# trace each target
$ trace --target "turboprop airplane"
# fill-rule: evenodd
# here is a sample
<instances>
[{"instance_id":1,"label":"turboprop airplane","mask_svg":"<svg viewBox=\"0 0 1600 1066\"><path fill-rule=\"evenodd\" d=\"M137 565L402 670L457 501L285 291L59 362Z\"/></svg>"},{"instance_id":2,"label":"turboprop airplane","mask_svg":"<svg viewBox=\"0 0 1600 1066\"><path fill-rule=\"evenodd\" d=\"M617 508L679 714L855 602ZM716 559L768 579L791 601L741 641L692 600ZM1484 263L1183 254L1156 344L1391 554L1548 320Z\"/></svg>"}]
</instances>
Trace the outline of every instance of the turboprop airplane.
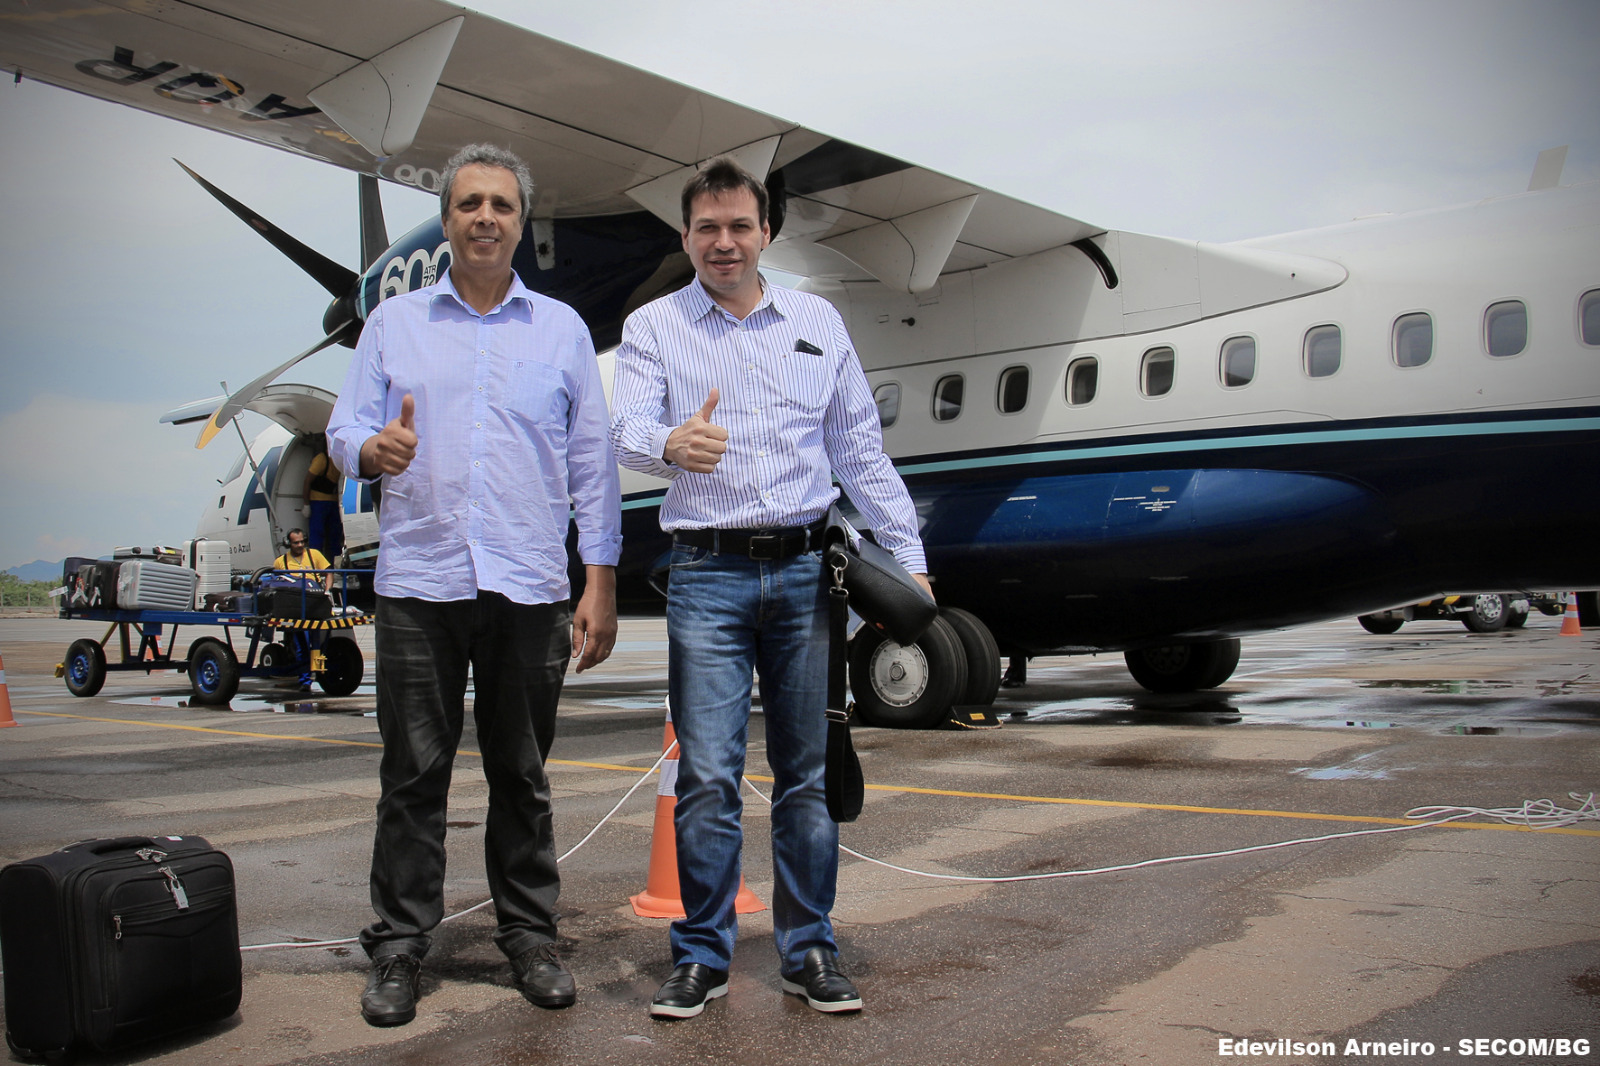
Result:
<instances>
[{"instance_id":1,"label":"turboprop airplane","mask_svg":"<svg viewBox=\"0 0 1600 1066\"><path fill-rule=\"evenodd\" d=\"M860 635L852 648L852 689L868 723L936 725L954 705L993 699L1001 653L1122 651L1136 680L1157 692L1216 687L1233 673L1242 635L1419 601L1440 592L1600 586L1600 501L1600 185L1560 186L1561 153L1542 154L1526 194L1221 246L1120 231L1029 205L434 0L273 3L214 0L156 9L87 0L30 0L30 18L6 25L0 61L25 75L435 192L442 162L463 142L495 140L532 161L540 195L515 265L526 284L577 307L601 348L616 343L626 312L692 276L678 236L677 189L700 162L728 153L765 179L774 201L767 265L799 275L843 312L878 401L885 443L915 497L944 619L911 648ZM216 434L301 357L353 337L381 298L431 282L449 262L438 220L426 221L353 272L307 267L335 296L314 346L216 404L202 437ZM624 485L625 551L617 581L623 610L660 610L652 579L666 545L655 524L664 484L631 477Z\"/></svg>"}]
</instances>

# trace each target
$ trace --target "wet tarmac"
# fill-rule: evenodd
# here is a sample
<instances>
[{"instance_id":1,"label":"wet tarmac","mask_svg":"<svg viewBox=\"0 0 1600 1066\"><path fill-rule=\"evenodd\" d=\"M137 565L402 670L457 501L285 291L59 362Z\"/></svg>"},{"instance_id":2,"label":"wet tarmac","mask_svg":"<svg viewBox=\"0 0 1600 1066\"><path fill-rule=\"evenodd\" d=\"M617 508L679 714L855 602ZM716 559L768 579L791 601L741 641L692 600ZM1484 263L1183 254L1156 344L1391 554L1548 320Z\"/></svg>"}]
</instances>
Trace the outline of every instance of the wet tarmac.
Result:
<instances>
[{"instance_id":1,"label":"wet tarmac","mask_svg":"<svg viewBox=\"0 0 1600 1066\"><path fill-rule=\"evenodd\" d=\"M0 619L0 648L17 728L0 731L0 861L20 859L90 836L201 833L228 852L237 869L245 974L244 1005L233 1020L97 1062L189 1064L734 1063L1068 1063L1101 1066L1227 1062L1221 1041L1289 1042L1249 1060L1277 1064L1460 1059L1460 1040L1590 1040L1582 1056L1488 1055L1493 1063L1600 1062L1600 821L1534 832L1475 815L1459 823L1079 876L994 883L932 879L845 855L835 916L843 964L862 988L862 1014L827 1017L780 993L768 913L744 916L728 996L689 1022L649 1020L647 1000L670 971L664 920L636 917L627 899L644 888L655 811L651 778L563 866L563 949L580 987L575 1008L546 1013L523 1002L492 942L492 907L443 925L426 963L417 1021L395 1030L369 1029L356 1012L366 961L354 946L270 947L351 938L368 919L367 876L379 746L370 683L346 699L325 699L249 681L229 708L192 707L181 675L112 674L99 696L75 700L51 673L72 639L104 630L54 619ZM1562 638L1558 618L1532 617L1524 630L1479 636L1451 622L1412 623L1393 636L1368 635L1352 620L1248 639L1235 677L1206 695L1153 697L1132 683L1118 655L1034 660L1026 688L1001 690L998 730L855 733L869 787L865 814L841 833L851 851L922 873L997 878L1084 870L1409 824L1404 812L1426 804L1500 808L1600 791L1600 630ZM559 846L569 848L605 817L661 753L666 640L659 620L628 621L612 662L568 682L552 765ZM447 911L461 913L487 897L481 852L486 790L469 724L451 798ZM764 803L747 792L745 879L760 898L771 899ZM759 715L748 765L755 788L768 788ZM1405 1053L1350 1055L1354 1047L1412 1043Z\"/></svg>"}]
</instances>

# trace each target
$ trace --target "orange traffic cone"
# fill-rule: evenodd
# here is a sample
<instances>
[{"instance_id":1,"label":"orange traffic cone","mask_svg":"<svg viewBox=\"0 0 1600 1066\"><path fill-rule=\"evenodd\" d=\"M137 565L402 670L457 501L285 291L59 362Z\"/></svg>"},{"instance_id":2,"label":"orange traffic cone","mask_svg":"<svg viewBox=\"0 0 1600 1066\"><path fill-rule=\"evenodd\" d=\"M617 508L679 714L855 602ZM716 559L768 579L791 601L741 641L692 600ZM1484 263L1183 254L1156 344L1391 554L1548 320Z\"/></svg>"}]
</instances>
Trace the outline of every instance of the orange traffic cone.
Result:
<instances>
[{"instance_id":1,"label":"orange traffic cone","mask_svg":"<svg viewBox=\"0 0 1600 1066\"><path fill-rule=\"evenodd\" d=\"M1564 616L1559 635L1566 636L1581 636L1582 632L1580 624L1576 593L1569 593Z\"/></svg>"},{"instance_id":2,"label":"orange traffic cone","mask_svg":"<svg viewBox=\"0 0 1600 1066\"><path fill-rule=\"evenodd\" d=\"M18 725L13 716L9 695L6 683L6 677L2 658L0 658L0 727L9 727Z\"/></svg>"},{"instance_id":3,"label":"orange traffic cone","mask_svg":"<svg viewBox=\"0 0 1600 1066\"><path fill-rule=\"evenodd\" d=\"M663 751L673 756L662 761L658 787L646 891L629 898L635 913L641 917L662 918L683 918L686 912L682 902L678 876L674 822L677 761L675 756L676 736L669 716L664 730ZM765 910L765 906L745 884L742 877L734 905L737 913L753 913Z\"/></svg>"}]
</instances>

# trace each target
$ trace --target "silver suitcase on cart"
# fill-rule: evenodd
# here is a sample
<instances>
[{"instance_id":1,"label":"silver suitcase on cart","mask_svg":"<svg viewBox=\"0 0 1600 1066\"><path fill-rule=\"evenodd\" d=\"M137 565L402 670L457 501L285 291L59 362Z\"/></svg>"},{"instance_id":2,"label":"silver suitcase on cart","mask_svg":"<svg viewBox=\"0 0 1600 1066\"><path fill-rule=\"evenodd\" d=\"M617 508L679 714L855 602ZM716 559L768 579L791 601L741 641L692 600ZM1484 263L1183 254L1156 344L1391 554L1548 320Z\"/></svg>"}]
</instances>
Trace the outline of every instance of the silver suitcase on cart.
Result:
<instances>
[{"instance_id":1,"label":"silver suitcase on cart","mask_svg":"<svg viewBox=\"0 0 1600 1066\"><path fill-rule=\"evenodd\" d=\"M229 542L215 539L198 539L185 542L182 548L185 565L197 572L198 576L194 605L196 609L202 609L207 594L220 594L228 592L231 587L231 552Z\"/></svg>"},{"instance_id":2,"label":"silver suitcase on cart","mask_svg":"<svg viewBox=\"0 0 1600 1066\"><path fill-rule=\"evenodd\" d=\"M118 565L116 605L121 610L163 610L190 611L194 609L198 574L190 568L144 559L127 559Z\"/></svg>"}]
</instances>

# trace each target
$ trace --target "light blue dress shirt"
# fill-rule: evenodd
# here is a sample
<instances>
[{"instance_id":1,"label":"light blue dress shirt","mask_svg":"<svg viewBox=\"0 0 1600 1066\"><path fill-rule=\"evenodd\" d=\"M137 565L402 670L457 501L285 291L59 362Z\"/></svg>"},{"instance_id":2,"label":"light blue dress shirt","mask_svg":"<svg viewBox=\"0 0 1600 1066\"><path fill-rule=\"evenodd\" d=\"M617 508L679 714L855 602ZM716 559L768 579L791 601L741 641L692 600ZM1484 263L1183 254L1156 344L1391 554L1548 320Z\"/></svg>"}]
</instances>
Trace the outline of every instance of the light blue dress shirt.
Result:
<instances>
[{"instance_id":1,"label":"light blue dress shirt","mask_svg":"<svg viewBox=\"0 0 1600 1066\"><path fill-rule=\"evenodd\" d=\"M618 459L624 466L673 480L661 507L662 529L798 527L819 519L839 494L832 481L837 478L878 539L912 573L927 571L916 515L904 483L883 450L877 409L842 318L826 299L764 282L760 304L742 322L717 304L696 278L685 288L637 309L626 321L616 363L611 434ZM662 459L669 433L700 410L713 386L721 396L710 421L729 430L728 449L711 473L688 472Z\"/></svg>"},{"instance_id":2,"label":"light blue dress shirt","mask_svg":"<svg viewBox=\"0 0 1600 1066\"><path fill-rule=\"evenodd\" d=\"M361 445L399 415L405 394L414 396L417 454L406 472L383 478L375 590L381 595L439 601L471 599L481 590L499 592L518 604L557 602L570 598L565 545L570 513L576 517L579 556L588 565L616 565L621 551L618 472L607 432L607 410L590 334L573 308L528 290L515 275L502 303L482 316L459 296L448 274L434 285L386 299L369 316L328 427L330 455L347 476L358 477Z\"/></svg>"}]
</instances>

